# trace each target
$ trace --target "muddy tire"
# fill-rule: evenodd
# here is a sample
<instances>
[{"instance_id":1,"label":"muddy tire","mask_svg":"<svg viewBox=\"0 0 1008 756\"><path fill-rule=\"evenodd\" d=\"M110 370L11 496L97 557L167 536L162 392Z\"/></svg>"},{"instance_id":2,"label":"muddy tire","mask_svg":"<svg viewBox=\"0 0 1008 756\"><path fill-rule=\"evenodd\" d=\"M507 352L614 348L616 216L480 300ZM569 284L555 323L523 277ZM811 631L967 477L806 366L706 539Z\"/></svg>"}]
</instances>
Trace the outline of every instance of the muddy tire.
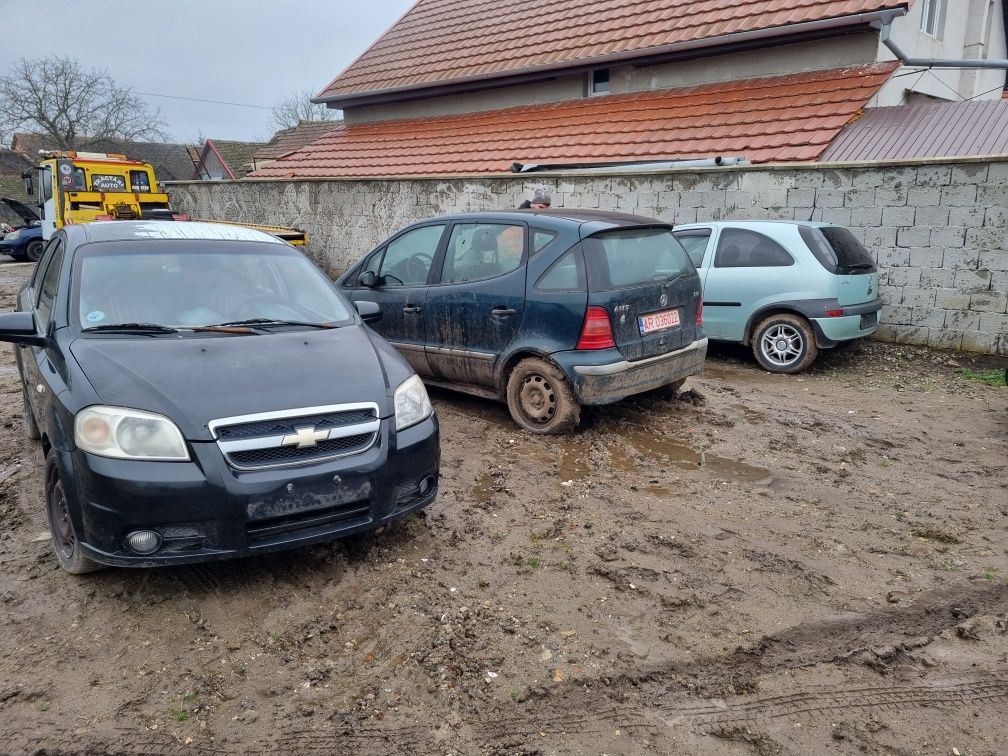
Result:
<instances>
[{"instance_id":1,"label":"muddy tire","mask_svg":"<svg viewBox=\"0 0 1008 756\"><path fill-rule=\"evenodd\" d=\"M509 377L506 392L508 408L513 419L525 430L531 433L552 435L567 433L576 428L580 420L581 407L562 371L553 364L537 358L529 358L522 361L514 368Z\"/></svg>"},{"instance_id":2,"label":"muddy tire","mask_svg":"<svg viewBox=\"0 0 1008 756\"><path fill-rule=\"evenodd\" d=\"M798 373L808 368L817 359L818 351L813 330L810 323L801 316L785 313L767 317L757 325L753 332L751 341L753 353L756 359L763 368L770 372L788 374Z\"/></svg>"},{"instance_id":3,"label":"muddy tire","mask_svg":"<svg viewBox=\"0 0 1008 756\"><path fill-rule=\"evenodd\" d=\"M70 574L79 575L99 570L103 567L87 558L80 550L72 520L69 515L67 501L59 473L55 449L51 449L46 457L44 476L44 491L47 516L54 552L62 568Z\"/></svg>"},{"instance_id":4,"label":"muddy tire","mask_svg":"<svg viewBox=\"0 0 1008 756\"><path fill-rule=\"evenodd\" d=\"M26 247L25 253L27 260L34 262L38 261L42 255L43 249L43 244L42 240L36 240L38 239L30 241Z\"/></svg>"},{"instance_id":5,"label":"muddy tire","mask_svg":"<svg viewBox=\"0 0 1008 756\"><path fill-rule=\"evenodd\" d=\"M33 441L38 441L41 437L40 431L33 413L28 397L26 388L22 385L23 409L23 427L26 438Z\"/></svg>"}]
</instances>

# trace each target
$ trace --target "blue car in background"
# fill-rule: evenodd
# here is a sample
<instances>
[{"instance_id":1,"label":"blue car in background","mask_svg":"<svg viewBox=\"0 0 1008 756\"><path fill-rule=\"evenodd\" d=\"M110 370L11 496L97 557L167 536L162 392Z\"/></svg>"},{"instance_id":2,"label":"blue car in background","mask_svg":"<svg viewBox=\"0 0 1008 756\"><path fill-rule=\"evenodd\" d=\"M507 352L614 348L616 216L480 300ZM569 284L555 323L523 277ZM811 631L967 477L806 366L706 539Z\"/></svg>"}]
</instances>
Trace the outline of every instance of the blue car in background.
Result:
<instances>
[{"instance_id":1,"label":"blue car in background","mask_svg":"<svg viewBox=\"0 0 1008 756\"><path fill-rule=\"evenodd\" d=\"M872 256L847 228L830 224L775 221L724 221L676 226L674 235L682 242L704 282L704 328L710 339L737 342L751 346L756 359L768 372L797 373L811 366L821 350L869 336L877 330L882 302L879 296L878 272Z\"/></svg>"},{"instance_id":2,"label":"blue car in background","mask_svg":"<svg viewBox=\"0 0 1008 756\"><path fill-rule=\"evenodd\" d=\"M399 350L426 382L506 402L515 421L528 432L557 435L578 425L582 405L602 405L657 388L677 389L687 377L702 372L708 342L702 330L701 287L696 271L668 224L650 218L586 210L556 209L459 214L427 220L400 231L351 267L338 282L351 301L378 303L384 316L373 327Z\"/></svg>"},{"instance_id":3,"label":"blue car in background","mask_svg":"<svg viewBox=\"0 0 1008 756\"><path fill-rule=\"evenodd\" d=\"M17 226L0 240L0 254L8 255L16 260L23 261L27 260L37 261L41 255L43 247L42 230L38 214L26 205L16 200L9 198L0 198L0 202L7 206L21 221L21 225Z\"/></svg>"}]
</instances>

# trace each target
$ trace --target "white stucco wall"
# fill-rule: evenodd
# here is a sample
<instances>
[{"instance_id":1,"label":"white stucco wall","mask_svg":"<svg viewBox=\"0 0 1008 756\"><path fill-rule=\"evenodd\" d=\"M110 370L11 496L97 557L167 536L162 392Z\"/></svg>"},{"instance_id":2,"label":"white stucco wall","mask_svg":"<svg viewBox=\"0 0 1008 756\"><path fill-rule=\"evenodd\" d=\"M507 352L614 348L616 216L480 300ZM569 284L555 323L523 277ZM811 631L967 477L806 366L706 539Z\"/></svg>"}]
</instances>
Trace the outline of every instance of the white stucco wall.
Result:
<instances>
[{"instance_id":1,"label":"white stucco wall","mask_svg":"<svg viewBox=\"0 0 1008 756\"><path fill-rule=\"evenodd\" d=\"M1001 1L995 0L988 15L988 0L945 0L944 20L939 39L920 31L922 16L926 3L918 0L905 17L895 20L891 38L909 57L926 58L969 59L980 57L1006 58L1004 22ZM872 102L870 106L893 106L917 102L930 97L945 101L956 101L966 99L998 99L1005 80L1005 71L987 70L933 69L916 73L919 69L901 68ZM877 55L879 60L894 60L895 56L880 42ZM988 28L990 32L990 44L983 50L977 43L985 39Z\"/></svg>"}]
</instances>

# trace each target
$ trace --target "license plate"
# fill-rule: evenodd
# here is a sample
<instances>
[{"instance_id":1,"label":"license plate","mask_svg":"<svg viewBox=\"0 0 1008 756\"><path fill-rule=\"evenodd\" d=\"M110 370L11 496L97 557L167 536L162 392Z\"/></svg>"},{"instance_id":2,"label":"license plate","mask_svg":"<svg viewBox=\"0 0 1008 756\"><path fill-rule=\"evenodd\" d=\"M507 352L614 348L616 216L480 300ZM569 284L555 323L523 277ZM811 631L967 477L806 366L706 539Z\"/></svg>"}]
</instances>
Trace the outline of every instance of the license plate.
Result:
<instances>
[{"instance_id":1,"label":"license plate","mask_svg":"<svg viewBox=\"0 0 1008 756\"><path fill-rule=\"evenodd\" d=\"M871 312L873 313L862 314L860 320L860 330L864 330L876 326L878 323L878 312Z\"/></svg>"},{"instance_id":2,"label":"license plate","mask_svg":"<svg viewBox=\"0 0 1008 756\"><path fill-rule=\"evenodd\" d=\"M678 309L673 309L638 317L639 332L643 335L680 326L680 317Z\"/></svg>"}]
</instances>

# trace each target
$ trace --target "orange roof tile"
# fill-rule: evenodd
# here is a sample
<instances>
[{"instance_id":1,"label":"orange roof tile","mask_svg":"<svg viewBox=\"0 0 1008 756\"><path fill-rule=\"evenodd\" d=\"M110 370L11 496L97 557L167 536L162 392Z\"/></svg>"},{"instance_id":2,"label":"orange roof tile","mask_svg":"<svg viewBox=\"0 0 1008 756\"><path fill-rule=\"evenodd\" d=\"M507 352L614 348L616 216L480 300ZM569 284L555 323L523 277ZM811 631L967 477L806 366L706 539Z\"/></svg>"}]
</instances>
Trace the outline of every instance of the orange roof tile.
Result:
<instances>
[{"instance_id":1,"label":"orange roof tile","mask_svg":"<svg viewBox=\"0 0 1008 756\"><path fill-rule=\"evenodd\" d=\"M320 93L321 99L448 83L460 80L489 78L544 67L574 65L604 56L644 50L716 37L730 33L786 27L794 24L904 7L913 0L653 0L421 0Z\"/></svg>"},{"instance_id":2,"label":"orange roof tile","mask_svg":"<svg viewBox=\"0 0 1008 756\"><path fill-rule=\"evenodd\" d=\"M668 160L721 156L743 156L754 162L817 160L840 131L887 80L898 64L892 63L714 84L685 89L655 90L460 115L362 124L340 124L311 144L256 171L252 178L331 177L383 177L429 175L464 175L507 172L513 162L563 164Z\"/></svg>"}]
</instances>

